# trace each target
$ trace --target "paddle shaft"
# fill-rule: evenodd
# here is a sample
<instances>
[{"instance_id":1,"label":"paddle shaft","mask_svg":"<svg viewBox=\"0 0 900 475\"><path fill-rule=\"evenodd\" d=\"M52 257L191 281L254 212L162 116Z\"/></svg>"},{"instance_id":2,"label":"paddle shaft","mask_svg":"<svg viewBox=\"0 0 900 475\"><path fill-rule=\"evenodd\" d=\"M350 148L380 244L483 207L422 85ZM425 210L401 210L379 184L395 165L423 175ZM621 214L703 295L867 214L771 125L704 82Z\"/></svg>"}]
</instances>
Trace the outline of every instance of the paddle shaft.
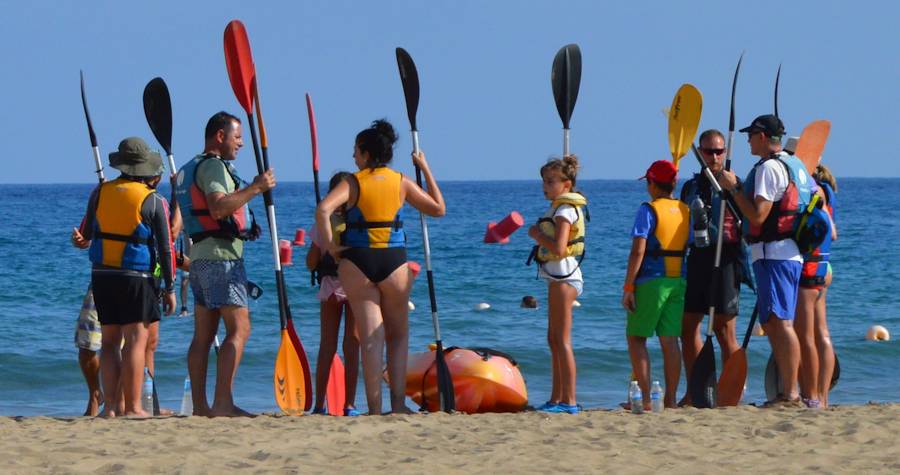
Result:
<instances>
[{"instance_id":1,"label":"paddle shaft","mask_svg":"<svg viewBox=\"0 0 900 475\"><path fill-rule=\"evenodd\" d=\"M307 92L306 99L311 139L312 157L313 183L316 203L317 207L321 200L319 178L319 162L317 136L317 126L315 120L314 111L310 95ZM310 281L312 286L316 286L316 269L310 270Z\"/></svg>"},{"instance_id":2,"label":"paddle shaft","mask_svg":"<svg viewBox=\"0 0 900 475\"><path fill-rule=\"evenodd\" d=\"M563 157L566 157L570 155L570 129L564 127L563 132Z\"/></svg>"},{"instance_id":3,"label":"paddle shaft","mask_svg":"<svg viewBox=\"0 0 900 475\"><path fill-rule=\"evenodd\" d=\"M419 212L422 232L424 258L426 269L426 275L428 284L431 313L436 343L440 346L442 341L439 322L434 286L428 230L426 219L424 213ZM413 151L417 157L419 153L419 142L417 130L412 130ZM423 188L423 182L420 168L416 165L416 181L419 186Z\"/></svg>"},{"instance_id":4,"label":"paddle shaft","mask_svg":"<svg viewBox=\"0 0 900 475\"><path fill-rule=\"evenodd\" d=\"M89 113L84 85L83 72L80 74L81 78L81 97L89 135L95 166L95 173L97 174L99 182L103 183L105 179L99 148L95 133Z\"/></svg>"},{"instance_id":5,"label":"paddle shaft","mask_svg":"<svg viewBox=\"0 0 900 475\"><path fill-rule=\"evenodd\" d=\"M742 349L745 350L747 349L752 333L754 325L758 316L759 307L757 303L754 307L749 324L742 343Z\"/></svg>"}]
</instances>

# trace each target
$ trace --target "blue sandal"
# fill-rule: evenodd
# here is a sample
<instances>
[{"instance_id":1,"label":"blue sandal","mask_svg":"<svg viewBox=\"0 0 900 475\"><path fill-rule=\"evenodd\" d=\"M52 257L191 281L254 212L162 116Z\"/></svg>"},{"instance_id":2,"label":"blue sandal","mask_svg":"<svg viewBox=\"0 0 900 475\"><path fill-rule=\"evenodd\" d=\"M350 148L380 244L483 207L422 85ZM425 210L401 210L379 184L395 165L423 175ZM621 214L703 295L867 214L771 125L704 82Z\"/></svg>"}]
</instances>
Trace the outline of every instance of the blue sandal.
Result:
<instances>
[{"instance_id":1,"label":"blue sandal","mask_svg":"<svg viewBox=\"0 0 900 475\"><path fill-rule=\"evenodd\" d=\"M350 417L354 417L361 416L362 413L359 411L354 407L345 407L343 413L344 416Z\"/></svg>"}]
</instances>

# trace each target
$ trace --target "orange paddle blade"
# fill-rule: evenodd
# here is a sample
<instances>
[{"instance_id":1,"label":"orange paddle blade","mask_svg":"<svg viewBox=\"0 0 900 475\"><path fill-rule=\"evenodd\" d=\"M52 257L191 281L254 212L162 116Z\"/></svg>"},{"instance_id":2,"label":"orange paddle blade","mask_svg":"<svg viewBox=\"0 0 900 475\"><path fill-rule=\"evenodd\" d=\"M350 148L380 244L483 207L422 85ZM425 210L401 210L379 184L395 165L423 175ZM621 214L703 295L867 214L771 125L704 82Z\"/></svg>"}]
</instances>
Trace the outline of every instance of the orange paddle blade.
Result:
<instances>
[{"instance_id":1,"label":"orange paddle blade","mask_svg":"<svg viewBox=\"0 0 900 475\"><path fill-rule=\"evenodd\" d=\"M232 20L227 26L224 33L224 47L227 71L234 93L241 105L248 114L253 114L253 95L252 91L255 74L255 68L248 38L244 25L238 20Z\"/></svg>"},{"instance_id":2,"label":"orange paddle blade","mask_svg":"<svg viewBox=\"0 0 900 475\"><path fill-rule=\"evenodd\" d=\"M742 348L732 354L728 359L725 364L717 386L717 406L737 406L741 399L747 376L747 359L745 350Z\"/></svg>"},{"instance_id":3,"label":"orange paddle blade","mask_svg":"<svg viewBox=\"0 0 900 475\"><path fill-rule=\"evenodd\" d=\"M795 154L805 165L808 172L812 175L820 162L830 131L831 123L827 120L818 120L811 123L804 128L799 139L796 147Z\"/></svg>"},{"instance_id":4,"label":"orange paddle blade","mask_svg":"<svg viewBox=\"0 0 900 475\"><path fill-rule=\"evenodd\" d=\"M342 416L346 400L345 377L345 369L341 359L336 353L331 364L326 392L326 401L328 413L333 416Z\"/></svg>"},{"instance_id":5,"label":"orange paddle blade","mask_svg":"<svg viewBox=\"0 0 900 475\"><path fill-rule=\"evenodd\" d=\"M303 413L307 396L305 386L304 374L296 351L287 330L281 330L281 341L275 365L274 380L274 389L276 401L279 407L286 415L302 415Z\"/></svg>"},{"instance_id":6,"label":"orange paddle blade","mask_svg":"<svg viewBox=\"0 0 900 475\"><path fill-rule=\"evenodd\" d=\"M698 129L702 110L702 95L696 87L690 84L684 84L678 90L669 109L668 118L668 131L670 150L676 170L681 159L690 148Z\"/></svg>"}]
</instances>

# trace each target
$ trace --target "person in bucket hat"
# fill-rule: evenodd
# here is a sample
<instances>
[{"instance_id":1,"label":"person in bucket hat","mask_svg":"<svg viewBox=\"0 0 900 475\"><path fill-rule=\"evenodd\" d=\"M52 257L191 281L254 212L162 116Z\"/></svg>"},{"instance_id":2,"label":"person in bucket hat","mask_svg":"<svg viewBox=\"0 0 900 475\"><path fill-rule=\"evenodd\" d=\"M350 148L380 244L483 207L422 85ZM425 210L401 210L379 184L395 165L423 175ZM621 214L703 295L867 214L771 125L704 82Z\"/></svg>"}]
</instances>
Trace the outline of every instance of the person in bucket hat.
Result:
<instances>
[{"instance_id":1,"label":"person in bucket hat","mask_svg":"<svg viewBox=\"0 0 900 475\"><path fill-rule=\"evenodd\" d=\"M109 155L110 166L122 172L117 179L100 184L91 194L81 231L73 229L72 242L76 247L89 249L92 271L91 286L101 327L101 356L100 361L104 399L104 409L100 416L150 416L141 406L141 391L146 361L147 344L151 326L160 320L158 275L162 277L164 311L168 316L175 308L173 253L170 236L168 202L154 190L161 179L163 168L160 153L151 150L142 138L130 137L121 141L117 150Z\"/></svg>"}]
</instances>

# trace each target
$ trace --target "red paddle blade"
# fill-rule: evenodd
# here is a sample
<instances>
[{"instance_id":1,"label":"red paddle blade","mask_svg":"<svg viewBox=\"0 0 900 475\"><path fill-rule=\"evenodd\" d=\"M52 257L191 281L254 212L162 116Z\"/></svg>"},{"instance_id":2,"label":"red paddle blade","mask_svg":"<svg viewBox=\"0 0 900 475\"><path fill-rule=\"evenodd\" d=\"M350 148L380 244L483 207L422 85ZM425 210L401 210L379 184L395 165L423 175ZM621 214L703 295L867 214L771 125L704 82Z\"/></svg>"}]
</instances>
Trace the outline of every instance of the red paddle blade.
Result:
<instances>
[{"instance_id":1,"label":"red paddle blade","mask_svg":"<svg viewBox=\"0 0 900 475\"><path fill-rule=\"evenodd\" d=\"M721 407L730 406L737 406L741 399L747 375L747 358L745 349L741 348L730 355L727 361L725 362L721 376L718 382L717 395L717 406Z\"/></svg>"},{"instance_id":2,"label":"red paddle blade","mask_svg":"<svg viewBox=\"0 0 900 475\"><path fill-rule=\"evenodd\" d=\"M331 364L326 392L326 400L328 413L333 416L342 416L344 407L346 402L345 373L345 368L339 356L335 354Z\"/></svg>"},{"instance_id":3,"label":"red paddle blade","mask_svg":"<svg viewBox=\"0 0 900 475\"><path fill-rule=\"evenodd\" d=\"M232 20L226 27L224 34L224 48L227 70L234 93L241 105L248 114L253 114L253 87L255 72L249 41L244 25L238 20Z\"/></svg>"},{"instance_id":4,"label":"red paddle blade","mask_svg":"<svg viewBox=\"0 0 900 475\"><path fill-rule=\"evenodd\" d=\"M317 134L317 129L311 96L307 92L306 97L306 102L309 120L312 149L312 155L313 171L319 171L319 158Z\"/></svg>"}]
</instances>

